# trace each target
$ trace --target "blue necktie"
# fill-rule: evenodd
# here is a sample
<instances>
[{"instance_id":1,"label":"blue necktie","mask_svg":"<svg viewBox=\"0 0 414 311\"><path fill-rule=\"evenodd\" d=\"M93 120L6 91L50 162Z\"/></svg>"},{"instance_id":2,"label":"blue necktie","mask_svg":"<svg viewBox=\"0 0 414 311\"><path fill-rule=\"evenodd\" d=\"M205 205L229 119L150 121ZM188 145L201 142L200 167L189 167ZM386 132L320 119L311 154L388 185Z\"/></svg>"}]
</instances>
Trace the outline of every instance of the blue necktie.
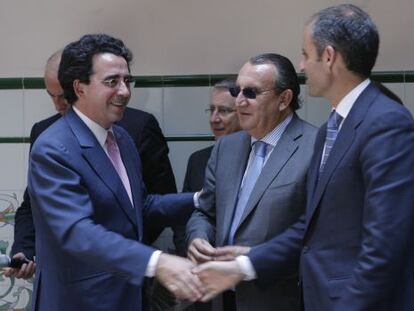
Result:
<instances>
[{"instance_id":1,"label":"blue necktie","mask_svg":"<svg viewBox=\"0 0 414 311\"><path fill-rule=\"evenodd\" d=\"M327 130L325 142L325 146L321 161L319 173L321 174L326 163L337 136L339 126L342 120L342 118L334 109L330 114L327 124Z\"/></svg>"},{"instance_id":2,"label":"blue necktie","mask_svg":"<svg viewBox=\"0 0 414 311\"><path fill-rule=\"evenodd\" d=\"M235 210L234 215L229 234L229 238L228 241L230 245L234 243L234 235L239 224L251 193L260 174L262 169L265 162L266 152L267 143L260 141L256 141L253 146L254 153L249 166L246 173L242 187L239 192L237 204Z\"/></svg>"}]
</instances>

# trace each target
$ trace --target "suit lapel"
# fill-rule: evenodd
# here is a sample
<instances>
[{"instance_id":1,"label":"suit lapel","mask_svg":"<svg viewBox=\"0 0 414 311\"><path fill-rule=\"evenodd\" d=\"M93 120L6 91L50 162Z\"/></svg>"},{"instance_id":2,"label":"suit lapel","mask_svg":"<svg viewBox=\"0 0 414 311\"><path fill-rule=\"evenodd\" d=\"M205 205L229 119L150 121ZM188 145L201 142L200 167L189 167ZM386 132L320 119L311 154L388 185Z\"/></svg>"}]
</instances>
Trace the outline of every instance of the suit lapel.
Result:
<instances>
[{"instance_id":1,"label":"suit lapel","mask_svg":"<svg viewBox=\"0 0 414 311\"><path fill-rule=\"evenodd\" d=\"M282 169L298 148L298 140L303 134L303 130L299 119L295 116L288 126L275 147L258 178L256 183L248 200L247 205L243 213L239 226L239 228L249 215L256 207L261 198L272 182L279 174Z\"/></svg>"},{"instance_id":2,"label":"suit lapel","mask_svg":"<svg viewBox=\"0 0 414 311\"><path fill-rule=\"evenodd\" d=\"M69 110L65 115L65 118L78 140L84 157L99 178L105 183L115 196L120 206L132 223L136 226L137 224L135 212L131 205L129 198L120 178L105 152L90 130L80 119L73 110Z\"/></svg>"},{"instance_id":3,"label":"suit lapel","mask_svg":"<svg viewBox=\"0 0 414 311\"><path fill-rule=\"evenodd\" d=\"M223 152L231 152L231 154L223 155L221 154L218 156L224 158L227 163L231 163L232 165L226 164L226 170L225 174L230 180L228 185L229 189L225 192L229 194L224 206L226 206L223 219L223 228L227 228L230 229L233 217L234 211L236 207L237 199L242 179L245 171L251 148L251 137L245 131L244 134L239 142L237 142L232 146L232 150L226 150ZM223 232L222 242L228 237L228 232ZM237 161L234 161L234 155L237 155ZM232 158L229 161L229 155Z\"/></svg>"},{"instance_id":4,"label":"suit lapel","mask_svg":"<svg viewBox=\"0 0 414 311\"><path fill-rule=\"evenodd\" d=\"M313 193L308 193L310 199L307 212L308 216L306 225L308 226L325 190L335 171L335 170L354 141L357 129L367 113L369 107L379 92L373 84L371 83L361 94L356 101L348 115L344 121L333 146L322 173L318 178L319 167L324 145L324 141L319 144L318 157L315 157L315 163L312 164L313 171L311 176L314 185L310 184L308 185L314 189ZM326 125L321 129L326 131ZM325 135L322 135L324 140Z\"/></svg>"}]
</instances>

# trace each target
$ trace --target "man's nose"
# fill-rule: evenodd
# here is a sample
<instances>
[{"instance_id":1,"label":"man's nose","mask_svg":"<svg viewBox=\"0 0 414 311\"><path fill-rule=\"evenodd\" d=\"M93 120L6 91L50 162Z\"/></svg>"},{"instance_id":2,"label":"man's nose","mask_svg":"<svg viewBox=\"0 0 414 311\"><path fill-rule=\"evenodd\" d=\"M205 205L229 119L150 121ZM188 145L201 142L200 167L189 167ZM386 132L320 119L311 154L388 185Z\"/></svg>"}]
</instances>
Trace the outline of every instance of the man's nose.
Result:
<instances>
[{"instance_id":1,"label":"man's nose","mask_svg":"<svg viewBox=\"0 0 414 311\"><path fill-rule=\"evenodd\" d=\"M124 81L120 81L119 84L120 82L117 92L118 95L126 96L129 96L130 94L130 86Z\"/></svg>"}]
</instances>

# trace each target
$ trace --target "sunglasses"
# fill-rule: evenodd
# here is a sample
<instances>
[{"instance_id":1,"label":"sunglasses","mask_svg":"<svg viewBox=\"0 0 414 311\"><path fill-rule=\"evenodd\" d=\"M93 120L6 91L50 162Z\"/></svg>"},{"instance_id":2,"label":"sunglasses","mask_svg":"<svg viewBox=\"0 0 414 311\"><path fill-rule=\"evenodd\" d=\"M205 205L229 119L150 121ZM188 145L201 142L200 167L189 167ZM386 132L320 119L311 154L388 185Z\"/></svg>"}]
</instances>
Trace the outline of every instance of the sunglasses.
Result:
<instances>
[{"instance_id":1,"label":"sunglasses","mask_svg":"<svg viewBox=\"0 0 414 311\"><path fill-rule=\"evenodd\" d=\"M264 93L271 91L275 91L275 89L262 90L262 91L255 89L256 88L247 87L243 89L242 89L238 86L234 87L229 88L229 91L232 97L237 97L241 91L244 97L248 99L254 99L258 96Z\"/></svg>"}]
</instances>

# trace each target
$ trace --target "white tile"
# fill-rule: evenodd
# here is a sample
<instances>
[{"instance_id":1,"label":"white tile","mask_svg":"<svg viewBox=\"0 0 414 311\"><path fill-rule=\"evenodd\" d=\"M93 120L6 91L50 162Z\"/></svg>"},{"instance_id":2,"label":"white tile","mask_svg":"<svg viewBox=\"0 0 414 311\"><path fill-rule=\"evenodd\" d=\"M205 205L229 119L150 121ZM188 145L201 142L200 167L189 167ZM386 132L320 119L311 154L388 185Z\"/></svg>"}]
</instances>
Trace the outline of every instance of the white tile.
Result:
<instances>
[{"instance_id":1,"label":"white tile","mask_svg":"<svg viewBox=\"0 0 414 311\"><path fill-rule=\"evenodd\" d=\"M318 127L320 127L328 118L329 114L331 110L331 106L329 102L325 99L320 97L315 97L307 96L305 101L304 103L307 107L306 119L305 120L314 125Z\"/></svg>"},{"instance_id":2,"label":"white tile","mask_svg":"<svg viewBox=\"0 0 414 311\"><path fill-rule=\"evenodd\" d=\"M299 97L300 107L296 112L300 118L306 120L307 116L307 111L308 107L306 103L307 94L306 93L306 87L305 85L301 85L300 88L300 93Z\"/></svg>"},{"instance_id":3,"label":"white tile","mask_svg":"<svg viewBox=\"0 0 414 311\"><path fill-rule=\"evenodd\" d=\"M17 194L16 191L0 191L0 250L4 253L8 254L11 248L13 242L14 226L14 219L15 213L20 204L19 199L20 194Z\"/></svg>"},{"instance_id":4,"label":"white tile","mask_svg":"<svg viewBox=\"0 0 414 311\"><path fill-rule=\"evenodd\" d=\"M406 83L404 86L404 104L414 117L414 83Z\"/></svg>"},{"instance_id":5,"label":"white tile","mask_svg":"<svg viewBox=\"0 0 414 311\"><path fill-rule=\"evenodd\" d=\"M20 90L0 90L0 112L1 110L0 119L0 137L20 137L24 135L23 126L23 92Z\"/></svg>"},{"instance_id":6,"label":"white tile","mask_svg":"<svg viewBox=\"0 0 414 311\"><path fill-rule=\"evenodd\" d=\"M14 287L9 278L4 278L3 282L0 283L0 294L2 297L2 301L0 305L0 310L30 310L30 306L31 298L33 290L33 282L15 279ZM10 306L6 308L3 307L7 304Z\"/></svg>"},{"instance_id":7,"label":"white tile","mask_svg":"<svg viewBox=\"0 0 414 311\"><path fill-rule=\"evenodd\" d=\"M169 156L172 166L177 186L179 192L181 190L183 185L187 164L189 156L195 151L205 148L213 144L215 142L205 141L197 141L195 142L169 142L168 144L170 151Z\"/></svg>"},{"instance_id":8,"label":"white tile","mask_svg":"<svg viewBox=\"0 0 414 311\"><path fill-rule=\"evenodd\" d=\"M1 191L5 190L24 189L26 185L25 184L25 176L27 172L27 166L23 163L25 163L25 156L27 148L26 144L14 144L2 143L0 146L0 189Z\"/></svg>"},{"instance_id":9,"label":"white tile","mask_svg":"<svg viewBox=\"0 0 414 311\"><path fill-rule=\"evenodd\" d=\"M210 134L210 130L208 121L208 117L204 110L208 107L210 88L208 87L172 87L164 89L164 113L165 135L191 135Z\"/></svg>"},{"instance_id":10,"label":"white tile","mask_svg":"<svg viewBox=\"0 0 414 311\"><path fill-rule=\"evenodd\" d=\"M24 130L25 136L30 136L30 131L34 123L38 122L51 116L57 113L54 107L53 101L44 89L35 89L31 90L23 90L23 100Z\"/></svg>"},{"instance_id":11,"label":"white tile","mask_svg":"<svg viewBox=\"0 0 414 311\"><path fill-rule=\"evenodd\" d=\"M129 107L139 109L150 113L154 115L158 121L162 130L164 130L163 113L163 92L162 88L133 88L131 94L131 98L129 103Z\"/></svg>"}]
</instances>

